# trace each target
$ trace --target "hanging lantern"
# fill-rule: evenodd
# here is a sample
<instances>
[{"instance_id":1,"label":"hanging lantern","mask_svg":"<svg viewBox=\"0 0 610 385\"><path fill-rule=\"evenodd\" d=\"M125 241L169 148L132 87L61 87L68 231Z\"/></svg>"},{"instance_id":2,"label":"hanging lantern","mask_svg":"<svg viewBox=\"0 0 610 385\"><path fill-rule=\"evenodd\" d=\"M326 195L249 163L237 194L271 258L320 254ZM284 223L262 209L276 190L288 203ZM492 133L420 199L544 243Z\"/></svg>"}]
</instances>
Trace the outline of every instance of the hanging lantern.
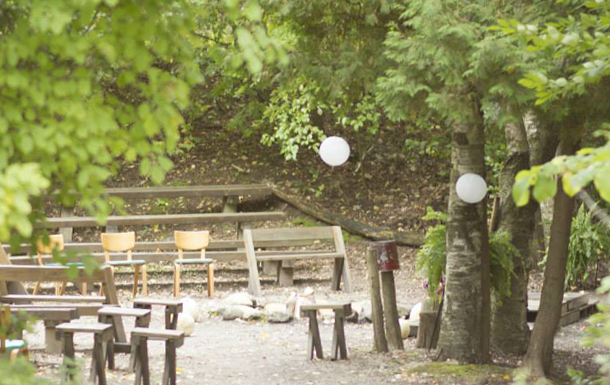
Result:
<instances>
[{"instance_id":1,"label":"hanging lantern","mask_svg":"<svg viewBox=\"0 0 610 385\"><path fill-rule=\"evenodd\" d=\"M484 179L479 175L471 173L466 173L459 177L456 183L456 192L459 198L465 202L473 204L481 202L485 197L487 193L487 185Z\"/></svg>"},{"instance_id":2,"label":"hanging lantern","mask_svg":"<svg viewBox=\"0 0 610 385\"><path fill-rule=\"evenodd\" d=\"M320 156L325 163L331 166L339 166L343 164L348 160L350 153L350 148L348 143L342 137L332 136L327 138L322 142L320 146L319 151Z\"/></svg>"}]
</instances>

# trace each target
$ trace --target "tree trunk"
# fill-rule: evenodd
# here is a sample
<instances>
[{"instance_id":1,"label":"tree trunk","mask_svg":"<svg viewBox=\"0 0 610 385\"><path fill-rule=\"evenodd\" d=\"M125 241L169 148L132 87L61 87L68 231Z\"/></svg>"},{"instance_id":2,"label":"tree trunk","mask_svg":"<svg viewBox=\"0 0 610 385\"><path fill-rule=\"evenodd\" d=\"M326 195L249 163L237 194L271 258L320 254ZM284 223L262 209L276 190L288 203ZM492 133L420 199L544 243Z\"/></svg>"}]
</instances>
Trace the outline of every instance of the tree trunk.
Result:
<instances>
[{"instance_id":1,"label":"tree trunk","mask_svg":"<svg viewBox=\"0 0 610 385\"><path fill-rule=\"evenodd\" d=\"M511 194L516 174L521 170L530 168L530 154L525 129L521 124L506 124L505 130L509 156L500 174L500 213L499 230L505 231L511 235L513 245L517 248L519 255L513 259L514 274L511 278L510 296L500 298L494 295L494 306L492 306L491 345L493 350L501 353L521 355L525 353L529 339L530 333L527 323L527 291L529 274L531 245L534 232L537 203L532 199L526 207L518 208L515 204Z\"/></svg>"},{"instance_id":2,"label":"tree trunk","mask_svg":"<svg viewBox=\"0 0 610 385\"><path fill-rule=\"evenodd\" d=\"M553 120L543 116L540 118L530 111L524 116L523 120L527 134L530 150L530 165L534 166L543 164L551 160L555 155L559 141L558 128L555 124L549 123L542 123ZM550 231L549 228L552 217L552 199L539 205L536 214L536 218L534 234L534 240L532 246L532 265L536 264L541 261L546 253L548 235Z\"/></svg>"},{"instance_id":3,"label":"tree trunk","mask_svg":"<svg viewBox=\"0 0 610 385\"><path fill-rule=\"evenodd\" d=\"M460 175L471 172L485 177L484 150L484 125L480 122L474 125L455 124L452 135L452 166L447 228L447 253L445 303L443 311L441 333L439 338L437 360L455 359L460 362L475 363L489 362L489 339L490 317L488 237L486 215L486 199L477 204L468 204L459 199L455 190L455 182Z\"/></svg>"},{"instance_id":4,"label":"tree trunk","mask_svg":"<svg viewBox=\"0 0 610 385\"><path fill-rule=\"evenodd\" d=\"M540 305L527 353L523 364L531 376L538 377L544 377L549 374L552 367L552 358L554 339L560 320L566 270L570 232L574 206L574 199L567 196L563 190L561 178L557 182L557 193L554 200L553 220L551 225L548 256L546 264ZM558 151L559 155L566 155L573 154L575 150L575 141L570 138L564 138L560 144Z\"/></svg>"}]
</instances>

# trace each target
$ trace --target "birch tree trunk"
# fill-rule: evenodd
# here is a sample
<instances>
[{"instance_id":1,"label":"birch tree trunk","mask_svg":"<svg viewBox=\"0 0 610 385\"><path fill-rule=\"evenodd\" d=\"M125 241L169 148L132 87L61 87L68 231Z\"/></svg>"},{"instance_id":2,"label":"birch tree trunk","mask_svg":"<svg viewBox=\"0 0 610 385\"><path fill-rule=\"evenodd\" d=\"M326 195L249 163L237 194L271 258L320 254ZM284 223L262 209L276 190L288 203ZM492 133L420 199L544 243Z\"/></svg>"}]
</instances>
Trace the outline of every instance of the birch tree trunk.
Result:
<instances>
[{"instance_id":1,"label":"birch tree trunk","mask_svg":"<svg viewBox=\"0 0 610 385\"><path fill-rule=\"evenodd\" d=\"M459 199L455 190L455 183L458 177L465 173L474 173L485 177L484 151L484 127L482 121L477 124L471 125L461 123L454 125L452 136L452 166L447 228L447 258L445 296L441 332L438 345L437 359L454 359L460 362L475 363L484 363L489 361L490 299L489 294L489 260L486 212L486 199L477 204L468 204Z\"/></svg>"},{"instance_id":2,"label":"birch tree trunk","mask_svg":"<svg viewBox=\"0 0 610 385\"><path fill-rule=\"evenodd\" d=\"M552 367L552 359L554 339L560 320L568 253L569 239L574 206L574 199L567 196L563 190L561 178L557 182L557 193L554 199L553 216L550 232L549 248L544 275L540 306L525 359L523 364L531 376L538 377L544 377L549 374ZM560 144L557 155L568 155L575 153L576 141L572 138L564 138Z\"/></svg>"},{"instance_id":3,"label":"birch tree trunk","mask_svg":"<svg viewBox=\"0 0 610 385\"><path fill-rule=\"evenodd\" d=\"M520 254L513 259L514 273L511 277L510 296L500 298L494 297L494 306L492 306L491 341L492 350L502 353L521 355L525 353L529 339L530 333L527 323L527 290L529 277L531 246L534 234L536 214L538 207L537 203L533 200L526 206L519 208L515 205L512 195L512 187L514 183L516 174L521 170L530 168L530 154L525 127L520 124L508 123L505 128L505 132L509 156L501 172L500 179L500 209L499 230L505 231L511 235L512 242Z\"/></svg>"}]
</instances>

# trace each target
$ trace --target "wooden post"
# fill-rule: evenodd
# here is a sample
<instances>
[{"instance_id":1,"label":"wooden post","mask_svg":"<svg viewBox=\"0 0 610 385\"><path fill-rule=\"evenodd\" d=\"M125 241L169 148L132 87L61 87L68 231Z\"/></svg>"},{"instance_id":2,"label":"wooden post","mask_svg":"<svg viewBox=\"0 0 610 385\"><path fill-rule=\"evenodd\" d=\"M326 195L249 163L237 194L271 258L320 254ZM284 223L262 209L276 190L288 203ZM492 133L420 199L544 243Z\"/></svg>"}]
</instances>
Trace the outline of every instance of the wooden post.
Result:
<instances>
[{"instance_id":1,"label":"wooden post","mask_svg":"<svg viewBox=\"0 0 610 385\"><path fill-rule=\"evenodd\" d=\"M64 242L68 243L72 242L73 238L73 228L71 227L65 227L59 229L61 235L62 233L64 240ZM60 215L62 217L72 217L74 214L74 209L72 208L62 207Z\"/></svg>"},{"instance_id":2,"label":"wooden post","mask_svg":"<svg viewBox=\"0 0 610 385\"><path fill-rule=\"evenodd\" d=\"M370 293L372 309L372 313L374 332L374 342L376 351L380 353L388 352L388 346L385 334L384 327L383 310L380 291L380 285L376 251L370 248L368 248L366 252L366 259L368 270L370 289Z\"/></svg>"},{"instance_id":3,"label":"wooden post","mask_svg":"<svg viewBox=\"0 0 610 385\"><path fill-rule=\"evenodd\" d=\"M437 316L437 312L421 312L420 315L419 323L416 346L418 348L428 348L426 349L436 348L437 343L439 335L439 328L435 329L435 325Z\"/></svg>"},{"instance_id":4,"label":"wooden post","mask_svg":"<svg viewBox=\"0 0 610 385\"><path fill-rule=\"evenodd\" d=\"M398 321L399 316L398 316L394 278L393 271L383 271L381 274L381 282L386 331L388 338L389 346L394 350L403 350L404 348L400 327Z\"/></svg>"},{"instance_id":5,"label":"wooden post","mask_svg":"<svg viewBox=\"0 0 610 385\"><path fill-rule=\"evenodd\" d=\"M63 321L53 321L48 320L44 321L45 331L45 352L51 354L61 354L62 350L62 341L57 338L56 331L56 326Z\"/></svg>"},{"instance_id":6,"label":"wooden post","mask_svg":"<svg viewBox=\"0 0 610 385\"><path fill-rule=\"evenodd\" d=\"M280 261L278 265L279 268L277 273L278 275L278 282L280 286L285 287L294 285L294 261ZM266 265L263 261L263 267Z\"/></svg>"},{"instance_id":7,"label":"wooden post","mask_svg":"<svg viewBox=\"0 0 610 385\"><path fill-rule=\"evenodd\" d=\"M237 207L239 203L239 196L225 196L223 199L223 213L236 213L237 211Z\"/></svg>"}]
</instances>

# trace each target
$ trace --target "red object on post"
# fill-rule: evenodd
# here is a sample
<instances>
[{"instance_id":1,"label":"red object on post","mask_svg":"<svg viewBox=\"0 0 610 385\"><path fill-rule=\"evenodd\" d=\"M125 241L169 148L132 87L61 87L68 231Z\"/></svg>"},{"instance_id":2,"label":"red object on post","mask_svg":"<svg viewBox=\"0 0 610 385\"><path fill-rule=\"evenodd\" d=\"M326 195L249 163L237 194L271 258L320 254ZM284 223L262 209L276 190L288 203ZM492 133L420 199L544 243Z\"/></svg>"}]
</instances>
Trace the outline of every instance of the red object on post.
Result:
<instances>
[{"instance_id":1,"label":"red object on post","mask_svg":"<svg viewBox=\"0 0 610 385\"><path fill-rule=\"evenodd\" d=\"M370 248L375 250L377 254L377 262L379 267L379 271L383 272L388 271L398 270L400 268L396 243L393 239L385 241L371 242L369 245Z\"/></svg>"}]
</instances>

